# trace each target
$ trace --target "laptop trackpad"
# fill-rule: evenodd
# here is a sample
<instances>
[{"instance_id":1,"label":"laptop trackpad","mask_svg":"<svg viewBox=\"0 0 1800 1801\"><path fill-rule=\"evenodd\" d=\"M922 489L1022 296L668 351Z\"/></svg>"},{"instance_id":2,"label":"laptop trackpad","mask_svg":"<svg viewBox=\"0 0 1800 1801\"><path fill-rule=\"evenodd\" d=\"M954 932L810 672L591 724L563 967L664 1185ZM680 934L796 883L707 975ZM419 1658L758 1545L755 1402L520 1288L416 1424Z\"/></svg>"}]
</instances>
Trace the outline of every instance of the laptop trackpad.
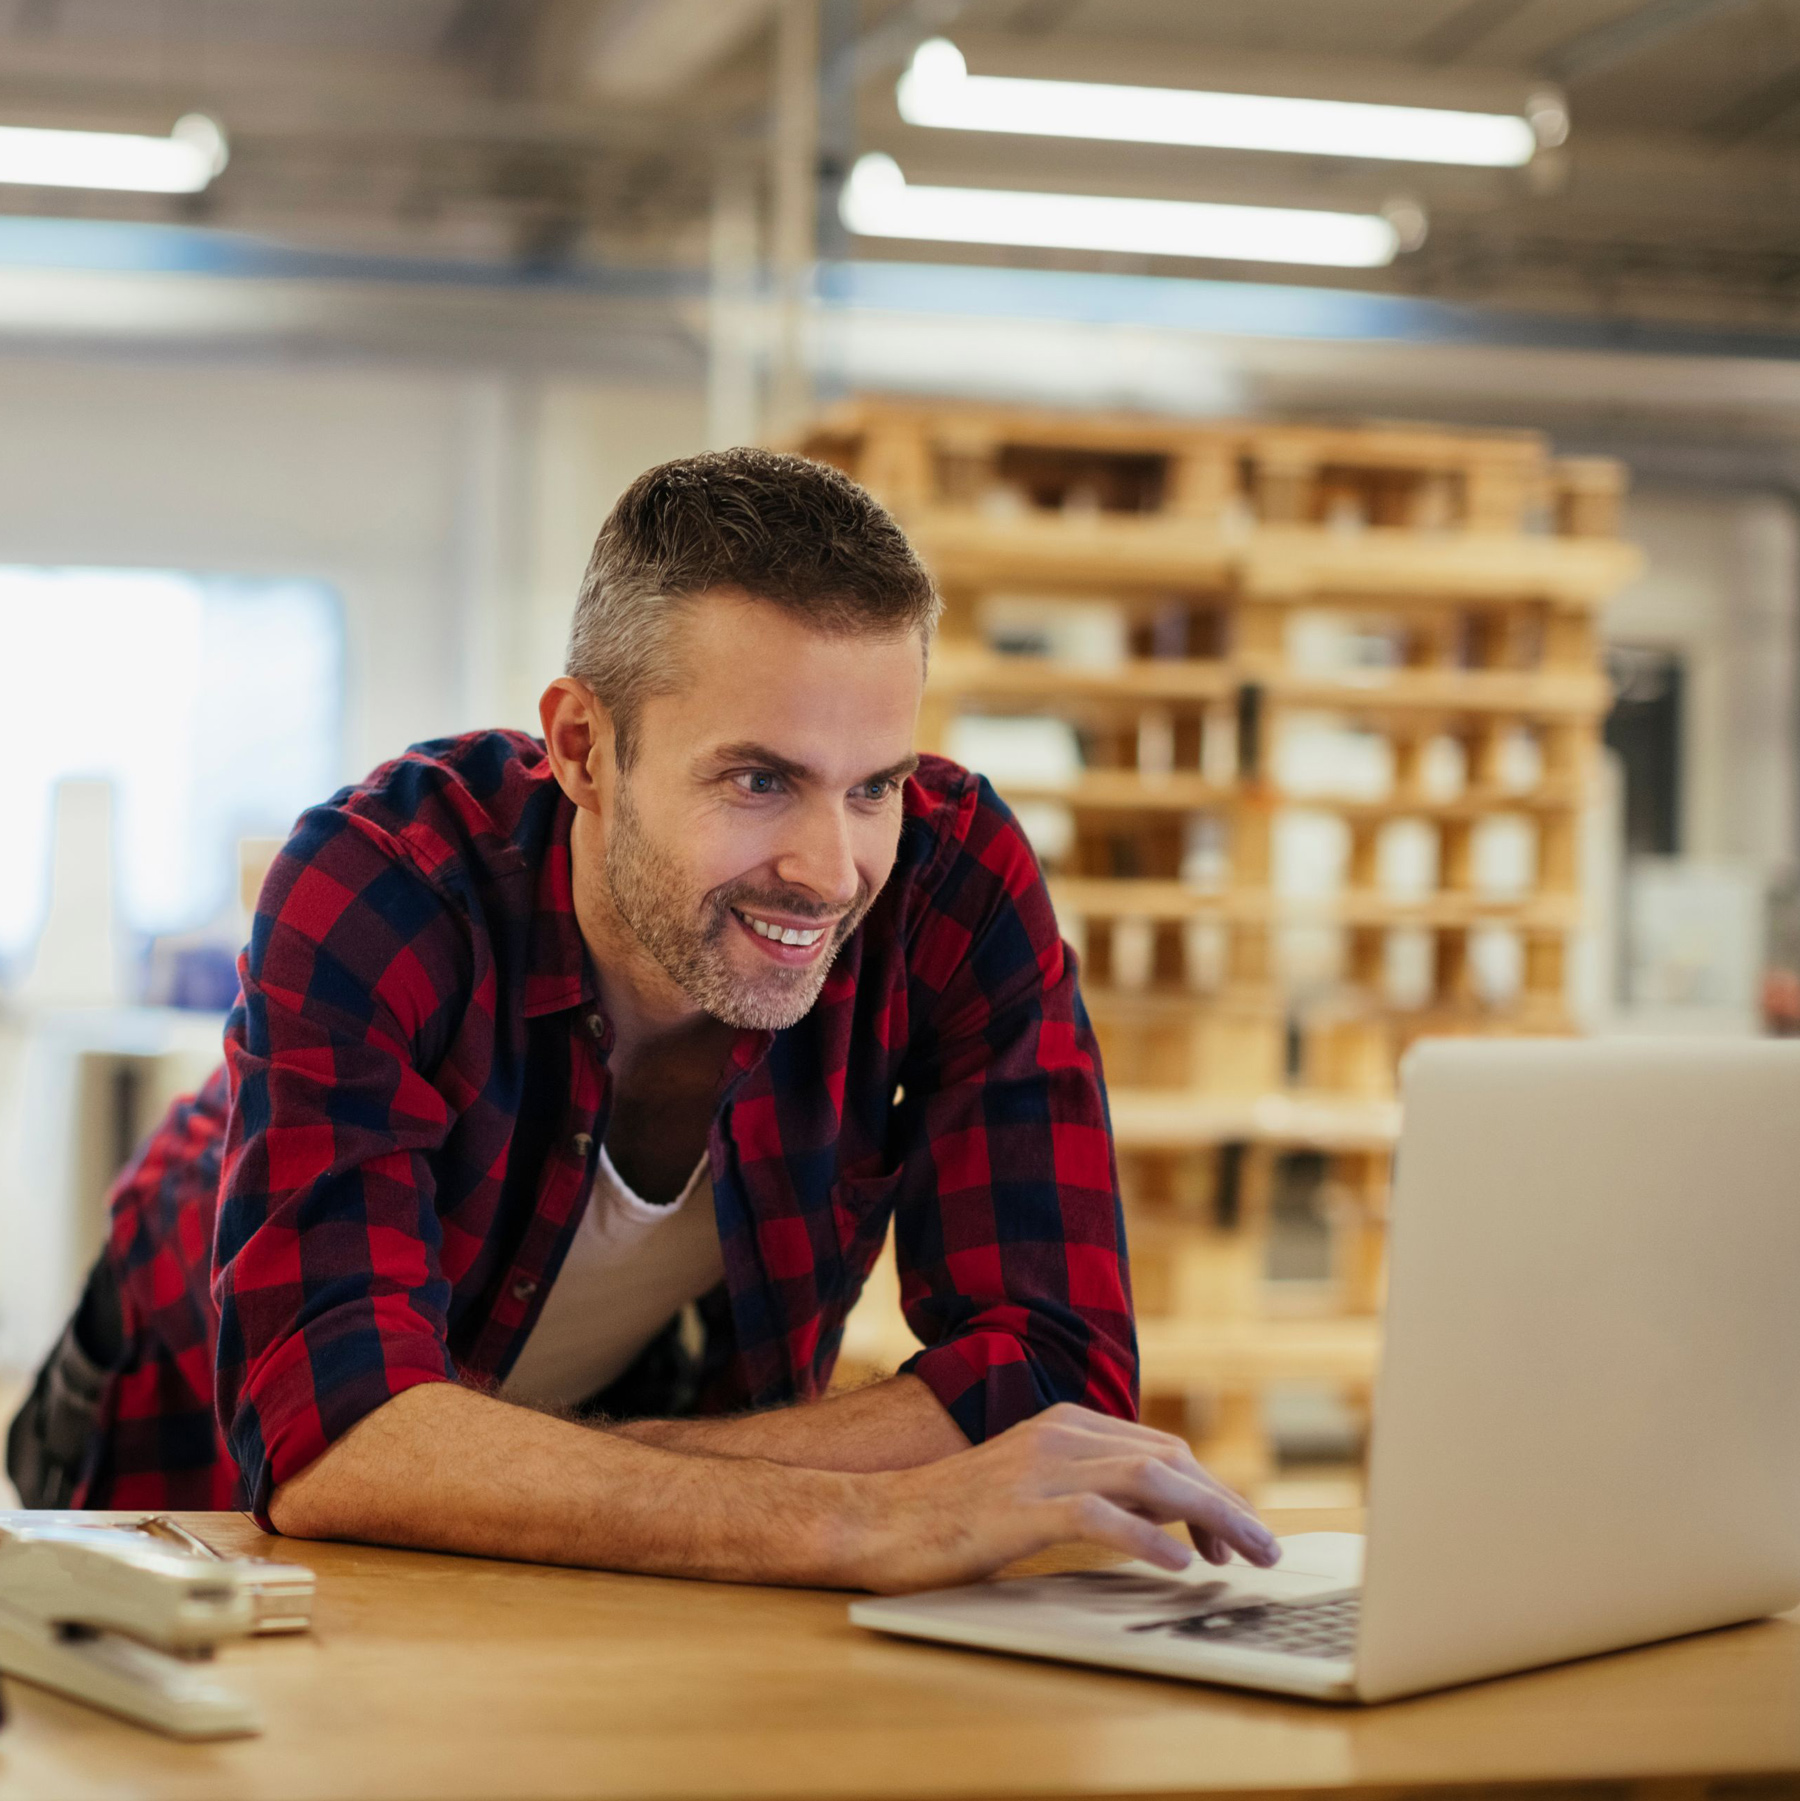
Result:
<instances>
[{"instance_id":1,"label":"laptop trackpad","mask_svg":"<svg viewBox=\"0 0 1800 1801\"><path fill-rule=\"evenodd\" d=\"M1020 1630L1112 1635L1262 1602L1310 1601L1353 1592L1360 1582L1363 1544L1360 1534L1316 1533L1283 1538L1283 1562L1272 1570L1261 1570L1237 1558L1224 1567L1196 1563L1178 1576L1141 1561L1097 1569L986 1582L873 1604L859 1604L852 1617L868 1614L866 1623L881 1624L878 1615L908 1613L949 1623L960 1618L998 1628L1010 1623Z\"/></svg>"}]
</instances>

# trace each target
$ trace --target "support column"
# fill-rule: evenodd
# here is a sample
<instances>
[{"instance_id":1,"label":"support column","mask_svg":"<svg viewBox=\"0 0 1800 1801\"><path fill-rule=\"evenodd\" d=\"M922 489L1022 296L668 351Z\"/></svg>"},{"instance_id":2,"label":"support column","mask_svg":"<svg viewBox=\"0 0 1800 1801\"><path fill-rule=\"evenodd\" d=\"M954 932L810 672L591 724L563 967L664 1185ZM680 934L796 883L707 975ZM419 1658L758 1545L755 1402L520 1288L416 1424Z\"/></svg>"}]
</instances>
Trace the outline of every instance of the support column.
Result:
<instances>
[{"instance_id":1,"label":"support column","mask_svg":"<svg viewBox=\"0 0 1800 1801\"><path fill-rule=\"evenodd\" d=\"M740 154L723 157L715 174L709 250L709 334L707 394L707 440L714 450L759 442L762 437L761 363L765 350L759 325L758 269L760 252L759 193L754 168Z\"/></svg>"},{"instance_id":2,"label":"support column","mask_svg":"<svg viewBox=\"0 0 1800 1801\"><path fill-rule=\"evenodd\" d=\"M817 251L819 128L819 0L780 0L776 21L773 111L771 263L777 314L777 326L768 425L775 436L793 430L809 411L812 399L805 340L809 288Z\"/></svg>"}]
</instances>

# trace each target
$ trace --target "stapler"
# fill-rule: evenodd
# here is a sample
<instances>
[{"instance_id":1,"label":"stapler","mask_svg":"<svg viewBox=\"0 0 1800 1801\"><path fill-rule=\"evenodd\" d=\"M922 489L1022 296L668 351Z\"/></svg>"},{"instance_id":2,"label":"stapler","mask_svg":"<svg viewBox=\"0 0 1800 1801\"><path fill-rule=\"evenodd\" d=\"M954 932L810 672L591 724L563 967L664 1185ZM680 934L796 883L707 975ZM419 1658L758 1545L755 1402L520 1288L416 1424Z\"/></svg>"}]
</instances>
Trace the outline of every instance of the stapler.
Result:
<instances>
[{"instance_id":1,"label":"stapler","mask_svg":"<svg viewBox=\"0 0 1800 1801\"><path fill-rule=\"evenodd\" d=\"M316 1580L311 1569L260 1558L227 1558L168 1515L151 1515L136 1523L130 1530L170 1543L190 1554L213 1563L230 1563L239 1571L242 1584L250 1594L252 1607L252 1633L259 1636L301 1632L310 1628Z\"/></svg>"},{"instance_id":2,"label":"stapler","mask_svg":"<svg viewBox=\"0 0 1800 1801\"><path fill-rule=\"evenodd\" d=\"M271 1593L264 1571L283 1567L220 1557L202 1544L197 1551L137 1528L15 1520L0 1526L0 1670L177 1737L195 1739L257 1734L262 1725L253 1705L209 1674L204 1663L218 1644L258 1631L258 1595ZM289 1630L310 1615L311 1572L301 1571L288 1584L290 1599L264 1603L275 1624L261 1630Z\"/></svg>"}]
</instances>

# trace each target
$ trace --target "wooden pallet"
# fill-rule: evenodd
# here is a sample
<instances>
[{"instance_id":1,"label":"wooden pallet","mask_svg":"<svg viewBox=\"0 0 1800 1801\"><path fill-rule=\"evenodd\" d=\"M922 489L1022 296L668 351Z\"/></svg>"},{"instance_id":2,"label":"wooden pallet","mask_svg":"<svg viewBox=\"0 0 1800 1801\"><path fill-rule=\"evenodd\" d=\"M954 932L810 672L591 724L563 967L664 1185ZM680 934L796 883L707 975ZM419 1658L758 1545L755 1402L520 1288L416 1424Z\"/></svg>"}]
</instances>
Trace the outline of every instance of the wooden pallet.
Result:
<instances>
[{"instance_id":1,"label":"wooden pallet","mask_svg":"<svg viewBox=\"0 0 1800 1801\"><path fill-rule=\"evenodd\" d=\"M985 588L1026 586L1072 592L1114 591L1124 598L1175 593L1204 597L1233 587L1269 605L1315 593L1429 603L1435 599L1544 601L1575 609L1597 607L1637 571L1640 561L1630 547L1611 540L1470 533L1431 539L1385 527L1349 535L1274 525L1223 526L1164 516L1033 517L989 518L974 512L896 509L910 536L937 576L954 611L965 593Z\"/></svg>"},{"instance_id":2,"label":"wooden pallet","mask_svg":"<svg viewBox=\"0 0 1800 1801\"><path fill-rule=\"evenodd\" d=\"M30 1378L26 1373L0 1369L0 1421L11 1422L29 1392ZM15 1508L20 1505L19 1497L4 1473L0 1469L0 1510Z\"/></svg>"},{"instance_id":3,"label":"wooden pallet","mask_svg":"<svg viewBox=\"0 0 1800 1801\"><path fill-rule=\"evenodd\" d=\"M1497 713L1528 721L1597 719L1607 711L1611 696L1599 671L1570 669L1397 668L1369 672L1367 679L1289 671L1268 651L1228 660L1134 661L1108 671L1065 665L1041 658L1000 655L972 646L948 642L934 652L931 675L935 696L1003 704L1051 698L1138 713L1147 705L1236 700L1245 689L1255 690L1265 704L1336 710L1358 718L1424 714L1436 720L1483 719Z\"/></svg>"},{"instance_id":4,"label":"wooden pallet","mask_svg":"<svg viewBox=\"0 0 1800 1801\"><path fill-rule=\"evenodd\" d=\"M997 495L1020 511L1163 515L1187 520L1228 520L1240 508L1262 523L1398 528L1424 535L1452 530L1521 533L1536 521L1563 536L1613 535L1623 482L1617 466L1599 458L1554 463L1542 435L1380 422L1349 426L1240 421L1204 425L883 399L846 402L815 420L800 440L807 453L843 467L898 509L992 507Z\"/></svg>"},{"instance_id":5,"label":"wooden pallet","mask_svg":"<svg viewBox=\"0 0 1800 1801\"><path fill-rule=\"evenodd\" d=\"M1259 1400L1269 1382L1326 1381L1362 1405L1374 1370L1398 1056L1425 1033L1565 1032L1567 942L1584 921L1577 844L1608 687L1601 666L1598 609L1641 565L1615 534L1624 472L1604 459L1555 460L1540 435L1413 426L1170 421L863 399L823 415L799 446L847 470L892 506L936 576L948 604L921 719L921 741L935 749L963 715L1060 718L1080 743L1081 768L1000 784L1013 804L1063 813L1067 850L1046 867L1060 925L1083 958L1083 987L1108 1074L1140 1318L1147 1416L1190 1432L1220 1469L1257 1483L1273 1471ZM1330 1276L1309 1302L1323 1317L1279 1318L1295 1292L1267 1276L1272 1195L1301 1166L1317 1173L1331 1222ZM1284 788L1283 735L1323 716L1385 743L1392 785L1381 793L1324 794ZM1276 890L1276 822L1294 809L1342 821L1346 879L1334 894L1301 897ZM1107 607L1106 656L999 655L989 637L1017 638L1021 617L1068 617ZM1481 883L1477 840L1498 815L1514 816L1534 843L1533 876L1521 892L1488 891ZM1436 883L1423 893L1392 894L1381 885L1383 835L1400 822L1435 839ZM1381 653L1375 667L1323 669L1296 661L1298 634L1321 615ZM1342 978L1326 993L1290 991L1282 949L1308 932L1341 944ZM1477 935L1499 929L1515 936L1523 978L1510 1004L1484 1001L1475 978ZM1384 968L1394 932L1427 944L1428 993L1406 1008L1386 1000ZM1435 742L1447 739L1463 779L1447 790L1432 772ZM1218 853L1189 864L1197 821ZM1535 773L1522 782L1513 763L1522 737Z\"/></svg>"},{"instance_id":6,"label":"wooden pallet","mask_svg":"<svg viewBox=\"0 0 1800 1801\"><path fill-rule=\"evenodd\" d=\"M1115 1142L1120 1152L1176 1151L1245 1144L1355 1152L1387 1152L1398 1141L1400 1110L1391 1100L1372 1100L1336 1091L1264 1091L1241 1096L1198 1095L1159 1088L1133 1088L1109 1082L1109 1104Z\"/></svg>"}]
</instances>

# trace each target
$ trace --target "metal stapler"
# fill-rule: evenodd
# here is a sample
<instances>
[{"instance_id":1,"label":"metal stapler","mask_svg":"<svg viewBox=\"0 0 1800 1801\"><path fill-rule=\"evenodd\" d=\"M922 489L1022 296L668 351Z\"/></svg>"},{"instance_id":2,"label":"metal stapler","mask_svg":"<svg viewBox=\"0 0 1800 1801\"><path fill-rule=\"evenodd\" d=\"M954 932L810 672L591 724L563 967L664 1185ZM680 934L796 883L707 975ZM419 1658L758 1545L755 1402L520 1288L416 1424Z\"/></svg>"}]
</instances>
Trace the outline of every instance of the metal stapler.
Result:
<instances>
[{"instance_id":1,"label":"metal stapler","mask_svg":"<svg viewBox=\"0 0 1800 1801\"><path fill-rule=\"evenodd\" d=\"M217 1555L173 1522L159 1519L153 1527L90 1526L62 1521L28 1522L0 1523L0 1670L180 1738L213 1738L255 1734L262 1724L252 1704L210 1675L204 1663L218 1644L259 1631L303 1628L310 1616L311 1572Z\"/></svg>"}]
</instances>

